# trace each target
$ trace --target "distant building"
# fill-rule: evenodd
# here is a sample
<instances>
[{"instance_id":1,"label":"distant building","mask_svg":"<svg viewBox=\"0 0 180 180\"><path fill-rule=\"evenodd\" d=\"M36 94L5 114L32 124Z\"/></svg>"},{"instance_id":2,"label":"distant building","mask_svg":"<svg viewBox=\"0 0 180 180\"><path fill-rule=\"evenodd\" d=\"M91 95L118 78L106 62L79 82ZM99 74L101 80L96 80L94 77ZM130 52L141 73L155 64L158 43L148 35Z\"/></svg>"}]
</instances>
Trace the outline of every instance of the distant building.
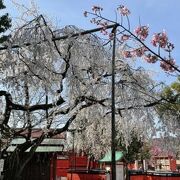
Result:
<instances>
[{"instance_id":1,"label":"distant building","mask_svg":"<svg viewBox=\"0 0 180 180\"><path fill-rule=\"evenodd\" d=\"M158 138L154 139L152 143L151 156L152 156L151 161L152 163L153 161L153 165L155 168L155 170L162 171L177 171L179 166L180 166L180 149L175 148L173 142L175 140L177 140L173 137L169 137L171 138L163 138L165 139Z\"/></svg>"}]
</instances>

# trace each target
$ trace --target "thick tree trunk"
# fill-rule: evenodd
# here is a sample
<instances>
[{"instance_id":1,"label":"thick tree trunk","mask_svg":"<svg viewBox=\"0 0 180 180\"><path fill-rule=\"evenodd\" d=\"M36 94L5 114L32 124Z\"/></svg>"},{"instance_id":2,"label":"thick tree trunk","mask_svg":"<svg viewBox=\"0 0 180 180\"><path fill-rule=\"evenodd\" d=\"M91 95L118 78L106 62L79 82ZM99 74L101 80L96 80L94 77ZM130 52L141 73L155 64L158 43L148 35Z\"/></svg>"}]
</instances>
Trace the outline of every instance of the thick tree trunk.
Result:
<instances>
[{"instance_id":1,"label":"thick tree trunk","mask_svg":"<svg viewBox=\"0 0 180 180\"><path fill-rule=\"evenodd\" d=\"M36 149L40 144L43 140L44 138L44 134L41 135L41 136L33 141L26 141L25 143L18 145L12 154L8 156L5 162L5 171L4 180L22 180L22 178L21 176L23 171L28 163L32 158ZM31 148L29 153L25 154L27 153L25 151L29 148Z\"/></svg>"},{"instance_id":2,"label":"thick tree trunk","mask_svg":"<svg viewBox=\"0 0 180 180\"><path fill-rule=\"evenodd\" d=\"M4 179L2 180L19 180L23 179L21 177L21 173L19 172L21 168L20 166L21 166L22 161L23 157L22 156L21 157L19 153L15 152L13 152L5 161L5 167L4 171L5 169Z\"/></svg>"},{"instance_id":3,"label":"thick tree trunk","mask_svg":"<svg viewBox=\"0 0 180 180\"><path fill-rule=\"evenodd\" d=\"M4 179L2 180L23 180L22 178L22 174L24 170L29 162L33 157L35 151L34 150L27 153L17 153L17 152L12 154L6 159L5 166L5 172Z\"/></svg>"}]
</instances>

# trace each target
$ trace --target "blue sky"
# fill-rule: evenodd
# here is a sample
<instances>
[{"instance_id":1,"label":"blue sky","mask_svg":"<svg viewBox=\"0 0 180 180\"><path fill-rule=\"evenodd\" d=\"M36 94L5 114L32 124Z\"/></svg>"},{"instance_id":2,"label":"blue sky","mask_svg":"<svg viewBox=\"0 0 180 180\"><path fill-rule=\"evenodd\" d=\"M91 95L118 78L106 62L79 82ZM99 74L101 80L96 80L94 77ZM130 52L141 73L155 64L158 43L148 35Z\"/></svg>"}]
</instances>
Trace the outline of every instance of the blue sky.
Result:
<instances>
[{"instance_id":1,"label":"blue sky","mask_svg":"<svg viewBox=\"0 0 180 180\"><path fill-rule=\"evenodd\" d=\"M78 27L85 29L90 29L96 27L90 23L88 19L84 18L83 13L86 10L91 10L92 5L98 5L103 7L105 16L111 19L115 20L115 14L114 10L116 9L118 5L123 4L129 7L131 12L130 19L133 28L137 26L140 18L142 22L140 23L145 25L149 24L150 30L151 31L150 35L154 34L153 33L162 31L164 28L167 32L169 38L175 45L173 56L176 60L177 64L180 65L180 59L179 61L180 51L180 20L177 19L180 17L180 0L120 0L60 0L35 0L39 8L39 12L46 15L56 23L60 27L67 25L75 25ZM4 0L5 4L9 13L12 17L16 17L16 10L12 4L10 0ZM156 71L159 71L158 67L153 65L147 67ZM20 0L19 2L28 4L29 0ZM159 77L165 80L164 75ZM172 77L168 77L169 81Z\"/></svg>"}]
</instances>

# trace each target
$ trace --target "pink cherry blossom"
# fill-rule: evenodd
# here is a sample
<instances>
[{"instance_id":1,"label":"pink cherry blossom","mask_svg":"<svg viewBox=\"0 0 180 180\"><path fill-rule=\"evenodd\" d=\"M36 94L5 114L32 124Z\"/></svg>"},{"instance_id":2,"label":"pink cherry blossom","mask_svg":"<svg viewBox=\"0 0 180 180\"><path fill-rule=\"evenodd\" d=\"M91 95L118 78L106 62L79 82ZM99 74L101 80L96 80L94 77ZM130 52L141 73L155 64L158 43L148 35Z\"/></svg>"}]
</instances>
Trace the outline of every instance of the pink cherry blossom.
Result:
<instances>
[{"instance_id":1,"label":"pink cherry blossom","mask_svg":"<svg viewBox=\"0 0 180 180\"><path fill-rule=\"evenodd\" d=\"M144 55L144 59L149 63L156 63L158 59L157 57L151 54L147 54L149 55Z\"/></svg>"},{"instance_id":2,"label":"pink cherry blossom","mask_svg":"<svg viewBox=\"0 0 180 180\"><path fill-rule=\"evenodd\" d=\"M123 51L123 56L126 58L138 57L142 57L147 50L145 47L142 47L135 49L131 51Z\"/></svg>"},{"instance_id":3,"label":"pink cherry blossom","mask_svg":"<svg viewBox=\"0 0 180 180\"><path fill-rule=\"evenodd\" d=\"M120 13L122 16L128 16L130 14L130 10L126 7L124 5L120 5L117 9Z\"/></svg>"},{"instance_id":4,"label":"pink cherry blossom","mask_svg":"<svg viewBox=\"0 0 180 180\"><path fill-rule=\"evenodd\" d=\"M152 45L156 47L158 45L160 46L158 47L165 48L168 42L168 38L166 32L164 31L160 33L155 33L152 38L151 43L154 44Z\"/></svg>"},{"instance_id":5,"label":"pink cherry blossom","mask_svg":"<svg viewBox=\"0 0 180 180\"><path fill-rule=\"evenodd\" d=\"M135 56L140 57L142 57L144 55L145 51L147 51L145 47L142 47L138 48L133 51Z\"/></svg>"},{"instance_id":6,"label":"pink cherry blossom","mask_svg":"<svg viewBox=\"0 0 180 180\"><path fill-rule=\"evenodd\" d=\"M135 30L135 34L143 41L147 38L149 31L149 30L148 26L138 26Z\"/></svg>"},{"instance_id":7,"label":"pink cherry blossom","mask_svg":"<svg viewBox=\"0 0 180 180\"><path fill-rule=\"evenodd\" d=\"M123 34L121 37L121 41L123 42L128 40L130 36L131 35Z\"/></svg>"},{"instance_id":8,"label":"pink cherry blossom","mask_svg":"<svg viewBox=\"0 0 180 180\"><path fill-rule=\"evenodd\" d=\"M108 25L108 24L105 20L104 22L100 22L96 25L98 25L104 29L106 29Z\"/></svg>"},{"instance_id":9,"label":"pink cherry blossom","mask_svg":"<svg viewBox=\"0 0 180 180\"><path fill-rule=\"evenodd\" d=\"M95 13L99 12L103 10L103 8L99 6L95 6L95 4L92 8L92 11Z\"/></svg>"},{"instance_id":10,"label":"pink cherry blossom","mask_svg":"<svg viewBox=\"0 0 180 180\"><path fill-rule=\"evenodd\" d=\"M130 51L123 51L122 53L125 58L132 58L134 55L135 54Z\"/></svg>"},{"instance_id":11,"label":"pink cherry blossom","mask_svg":"<svg viewBox=\"0 0 180 180\"><path fill-rule=\"evenodd\" d=\"M171 72L175 71L175 63L174 59L166 58L162 58L159 50L158 54L145 45L144 41L146 40L149 34L149 27L146 25L140 25L134 30L134 34L127 28L123 25L129 25L129 20L127 17L127 23L123 23L123 22L115 24L120 28L117 32L121 35L119 39L120 43L124 43L130 44L130 50L126 50L122 52L122 53L125 58L140 57L144 58L148 63L155 63L159 60L160 61L160 65L163 70ZM108 36L111 41L115 35L107 29L109 23L114 22L105 18L101 15L101 10L102 12L103 8L99 6L93 6L92 9L93 13L89 13L90 14L94 16L90 21L92 23L96 25L101 28L100 31L102 34ZM162 32L154 34L151 40L152 45L159 48L163 48L163 50L168 52L168 56L170 57L171 56L171 52L174 48L174 45L168 41L168 39L167 35L165 31L162 31ZM130 10L126 7L124 5L120 5L117 9L119 12L121 16L127 16L130 14ZM131 40L132 40L136 41L138 46L143 46L141 47L134 47L134 44L131 43ZM83 15L87 17L88 13L86 10ZM128 39L129 41L130 43L128 43Z\"/></svg>"},{"instance_id":12,"label":"pink cherry blossom","mask_svg":"<svg viewBox=\"0 0 180 180\"><path fill-rule=\"evenodd\" d=\"M175 60L173 59L166 60L166 57L165 59L164 57L165 61L161 61L160 63L160 67L165 71L173 72L175 69L171 66L175 66Z\"/></svg>"},{"instance_id":13,"label":"pink cherry blossom","mask_svg":"<svg viewBox=\"0 0 180 180\"><path fill-rule=\"evenodd\" d=\"M96 22L97 25L102 28L100 31L103 35L108 35L108 33L107 28L108 24L105 20L104 22Z\"/></svg>"},{"instance_id":14,"label":"pink cherry blossom","mask_svg":"<svg viewBox=\"0 0 180 180\"><path fill-rule=\"evenodd\" d=\"M107 21L103 21L96 18L93 18L89 21L94 24L95 24L101 28L103 28L99 31L104 35L108 35L109 34L107 30L108 22Z\"/></svg>"}]
</instances>

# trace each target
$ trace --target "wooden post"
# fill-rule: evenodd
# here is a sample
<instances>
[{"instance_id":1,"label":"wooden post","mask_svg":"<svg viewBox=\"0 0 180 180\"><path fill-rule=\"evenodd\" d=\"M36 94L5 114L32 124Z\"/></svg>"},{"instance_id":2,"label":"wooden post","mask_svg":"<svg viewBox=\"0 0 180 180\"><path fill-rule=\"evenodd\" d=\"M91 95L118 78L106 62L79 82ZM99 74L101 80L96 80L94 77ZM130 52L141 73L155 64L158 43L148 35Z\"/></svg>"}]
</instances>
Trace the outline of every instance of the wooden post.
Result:
<instances>
[{"instance_id":1,"label":"wooden post","mask_svg":"<svg viewBox=\"0 0 180 180\"><path fill-rule=\"evenodd\" d=\"M112 30L113 36L113 42L112 59L112 98L111 96L112 100L111 111L112 111L111 124L111 148L112 156L111 154L112 158L112 167L111 171L112 175L112 180L116 180L116 169L115 152L115 138L116 134L115 127L115 58L116 42L116 31L117 25L115 25Z\"/></svg>"}]
</instances>

